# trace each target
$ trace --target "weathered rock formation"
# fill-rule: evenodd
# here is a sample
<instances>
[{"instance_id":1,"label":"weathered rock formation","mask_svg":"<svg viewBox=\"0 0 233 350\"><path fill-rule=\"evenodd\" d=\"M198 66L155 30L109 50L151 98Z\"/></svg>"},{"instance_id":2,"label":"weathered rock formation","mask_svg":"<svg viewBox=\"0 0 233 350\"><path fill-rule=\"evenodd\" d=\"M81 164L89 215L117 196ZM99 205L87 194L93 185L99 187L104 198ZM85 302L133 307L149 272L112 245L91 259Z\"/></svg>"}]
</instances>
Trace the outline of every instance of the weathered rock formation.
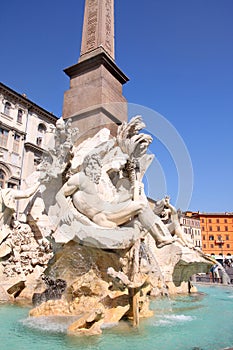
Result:
<instances>
[{"instance_id":1,"label":"weathered rock formation","mask_svg":"<svg viewBox=\"0 0 233 350\"><path fill-rule=\"evenodd\" d=\"M33 282L34 288L37 283L37 278L39 278L41 274L47 266L48 262L53 257L52 248L50 242L45 238L38 241L36 240L32 231L28 224L19 224L16 228L12 228L4 241L0 246L5 248L1 250L0 273L0 280L2 281L2 285L5 291L12 296L16 297L20 294L22 290L28 287L31 288ZM29 297L31 297L31 293L29 293Z\"/></svg>"},{"instance_id":2,"label":"weathered rock formation","mask_svg":"<svg viewBox=\"0 0 233 350\"><path fill-rule=\"evenodd\" d=\"M178 242L159 249L155 247L153 252L145 252L144 241L138 256L138 273L134 271L134 265L135 251L134 247L127 250L104 250L97 248L83 246L74 241L69 241L55 256L54 263L44 272L53 278L65 280L68 285L60 300L50 300L39 305L30 312L30 316L45 316L49 315L79 317L77 321L71 324L67 330L69 334L99 334L103 325L116 323L123 318L133 319L133 296L139 291L138 305L139 317L147 317L152 315L149 306L149 296L177 293L188 293L188 281L195 272L207 272L209 266L204 258L200 257L199 253L183 247Z\"/></svg>"}]
</instances>

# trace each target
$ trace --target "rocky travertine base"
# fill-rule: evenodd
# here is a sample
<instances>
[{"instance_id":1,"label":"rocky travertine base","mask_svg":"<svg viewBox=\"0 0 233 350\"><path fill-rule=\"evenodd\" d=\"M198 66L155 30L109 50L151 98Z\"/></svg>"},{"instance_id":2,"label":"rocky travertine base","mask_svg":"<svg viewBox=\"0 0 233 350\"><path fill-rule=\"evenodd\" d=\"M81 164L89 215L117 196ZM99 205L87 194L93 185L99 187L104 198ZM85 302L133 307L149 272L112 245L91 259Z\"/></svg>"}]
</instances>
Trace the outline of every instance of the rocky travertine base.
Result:
<instances>
[{"instance_id":1,"label":"rocky travertine base","mask_svg":"<svg viewBox=\"0 0 233 350\"><path fill-rule=\"evenodd\" d=\"M149 309L149 296L156 296L166 294L186 293L195 290L190 284L189 280L192 275L199 272L207 272L211 264L205 256L197 250L182 246L178 241L158 249L149 234L144 239L136 241L132 247L127 249L103 249L90 246L85 246L74 240L57 246L56 255L53 254L49 241L44 238L40 240L36 239L29 225L22 224L16 228L10 230L4 237L1 245L2 251L0 266L1 286L0 299L6 301L17 300L34 302L35 308L30 311L31 317L50 316L71 316L72 324L67 325L67 333L74 335L83 334L87 335L100 334L104 325L118 323L122 318L133 319L135 296L138 307L139 317L148 317L153 314ZM4 252L4 246L10 248Z\"/></svg>"},{"instance_id":2,"label":"rocky travertine base","mask_svg":"<svg viewBox=\"0 0 233 350\"><path fill-rule=\"evenodd\" d=\"M181 246L178 242L159 249L150 245L149 250L139 253L139 271L131 282L128 276L132 276L132 256L133 248L127 251L123 250L112 251L97 249L80 245L73 241L69 241L56 255L53 263L46 271L47 275L66 281L67 287L60 300L48 300L30 311L30 315L35 317L44 316L78 316L77 320L68 327L67 332L74 335L85 334L89 335L102 333L101 328L104 324L116 323L123 318L133 319L132 295L138 293L139 317L148 317L153 314L149 309L149 296L154 295L182 293L187 293L191 289L189 281L190 276L199 271L205 272L209 267L208 261L197 251Z\"/></svg>"},{"instance_id":3,"label":"rocky travertine base","mask_svg":"<svg viewBox=\"0 0 233 350\"><path fill-rule=\"evenodd\" d=\"M18 223L18 226L14 228L7 228L7 234L4 235L4 238L0 245L0 282L2 287L7 294L16 297L24 290L25 296L31 298L37 283L37 281L47 266L49 260L52 258L53 254L50 242L45 238L37 240L28 224Z\"/></svg>"},{"instance_id":4,"label":"rocky travertine base","mask_svg":"<svg viewBox=\"0 0 233 350\"><path fill-rule=\"evenodd\" d=\"M90 335L102 333L101 326L104 324L116 324L125 316L130 317L130 314L126 315L130 311L131 303L127 288L125 291L110 291L111 284L107 283L97 276L96 271L92 270L85 274L67 288L67 294L60 300L50 300L31 310L30 315L35 317L44 316L81 316L78 320L71 324L67 330L68 334L78 335L83 334ZM142 293L140 300L142 310L141 317L147 317L151 315L148 309L149 303L146 296L147 292L145 289L145 293Z\"/></svg>"},{"instance_id":5,"label":"rocky travertine base","mask_svg":"<svg viewBox=\"0 0 233 350\"><path fill-rule=\"evenodd\" d=\"M122 262L124 265L130 251L108 251L82 246L75 242L71 241L65 245L61 251L56 254L54 263L46 271L49 275L66 281L67 285L66 291L61 300L48 300L30 311L30 316L46 316L50 315L63 316L81 316L78 320L69 327L68 334L100 334L102 324L114 324L124 317L132 318L132 299L127 286L119 279L115 281L108 273L109 265L116 271L122 270ZM148 284L144 284L145 278L144 278L140 289L139 308L141 317L147 317L151 315L149 308L149 303L148 294L151 288Z\"/></svg>"}]
</instances>

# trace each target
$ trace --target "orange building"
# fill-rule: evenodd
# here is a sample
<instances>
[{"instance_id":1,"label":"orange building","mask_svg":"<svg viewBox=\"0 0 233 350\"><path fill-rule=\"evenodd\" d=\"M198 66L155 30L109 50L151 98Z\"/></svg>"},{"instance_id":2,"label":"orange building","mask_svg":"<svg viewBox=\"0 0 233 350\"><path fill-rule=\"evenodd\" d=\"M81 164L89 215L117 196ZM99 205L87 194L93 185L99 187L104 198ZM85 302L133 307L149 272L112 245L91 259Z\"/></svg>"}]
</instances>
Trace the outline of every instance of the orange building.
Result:
<instances>
[{"instance_id":1,"label":"orange building","mask_svg":"<svg viewBox=\"0 0 233 350\"><path fill-rule=\"evenodd\" d=\"M217 255L228 256L233 255L233 213L204 213L196 212L198 213L191 212L193 213L188 213L191 217L195 217L200 219L200 223L202 235L202 249L204 253Z\"/></svg>"}]
</instances>

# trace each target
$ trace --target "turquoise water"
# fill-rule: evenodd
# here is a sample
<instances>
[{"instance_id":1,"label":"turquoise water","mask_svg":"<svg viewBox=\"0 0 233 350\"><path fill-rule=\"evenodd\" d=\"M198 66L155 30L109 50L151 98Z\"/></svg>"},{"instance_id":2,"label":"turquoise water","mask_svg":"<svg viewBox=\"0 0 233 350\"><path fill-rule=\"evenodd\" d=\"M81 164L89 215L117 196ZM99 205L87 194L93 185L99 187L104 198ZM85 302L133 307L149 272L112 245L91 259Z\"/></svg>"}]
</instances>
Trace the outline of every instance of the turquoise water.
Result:
<instances>
[{"instance_id":1,"label":"turquoise water","mask_svg":"<svg viewBox=\"0 0 233 350\"><path fill-rule=\"evenodd\" d=\"M63 318L59 319L50 318L29 319L28 314L29 309L10 305L0 305L0 350L7 350L11 349L26 350L121 350L130 349L137 350L141 349L150 350L218 350L233 346L233 287L207 286L198 286L199 293L194 295L160 299L152 302L150 307L156 312L153 317L141 321L139 330L133 329L129 323L122 322L115 328L105 328L102 335L90 337L70 337L65 334L65 324L67 320Z\"/></svg>"}]
</instances>

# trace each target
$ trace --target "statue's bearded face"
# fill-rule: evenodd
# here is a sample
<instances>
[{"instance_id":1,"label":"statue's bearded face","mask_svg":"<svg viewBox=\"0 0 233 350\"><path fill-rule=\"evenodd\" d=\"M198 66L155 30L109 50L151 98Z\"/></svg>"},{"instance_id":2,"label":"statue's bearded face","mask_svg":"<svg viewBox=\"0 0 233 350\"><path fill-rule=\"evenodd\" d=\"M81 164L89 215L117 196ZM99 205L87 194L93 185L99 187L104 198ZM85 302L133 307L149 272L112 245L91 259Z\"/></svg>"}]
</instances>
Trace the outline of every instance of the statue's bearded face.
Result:
<instances>
[{"instance_id":1,"label":"statue's bearded face","mask_svg":"<svg viewBox=\"0 0 233 350\"><path fill-rule=\"evenodd\" d=\"M86 175L90 178L91 181L97 184L98 184L101 176L101 166L99 161L100 160L92 156L87 159L86 159L84 171Z\"/></svg>"}]
</instances>

